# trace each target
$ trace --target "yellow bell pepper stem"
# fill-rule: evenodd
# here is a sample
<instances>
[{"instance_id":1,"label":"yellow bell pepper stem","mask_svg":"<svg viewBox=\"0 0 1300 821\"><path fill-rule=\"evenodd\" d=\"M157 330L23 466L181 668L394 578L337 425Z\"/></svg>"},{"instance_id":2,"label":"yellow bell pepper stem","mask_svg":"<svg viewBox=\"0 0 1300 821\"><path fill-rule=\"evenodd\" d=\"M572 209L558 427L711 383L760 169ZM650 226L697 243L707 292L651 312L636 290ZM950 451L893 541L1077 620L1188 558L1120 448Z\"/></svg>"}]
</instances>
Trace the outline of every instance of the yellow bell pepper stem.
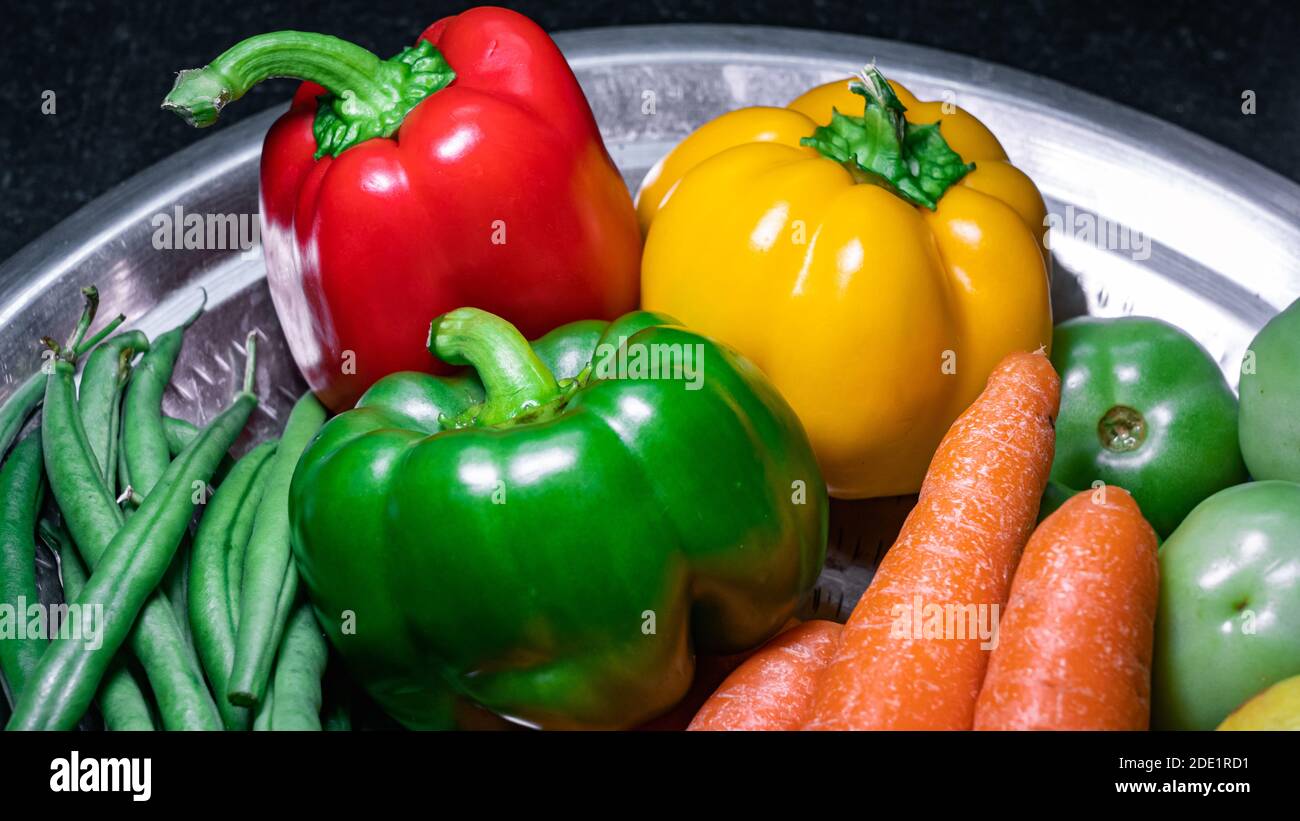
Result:
<instances>
[{"instance_id":1,"label":"yellow bell pepper stem","mask_svg":"<svg viewBox=\"0 0 1300 821\"><path fill-rule=\"evenodd\" d=\"M975 163L965 163L940 134L938 122L920 125L908 123L904 116L906 108L875 65L867 65L858 80L850 82L850 90L866 99L862 117L847 116L832 108L831 122L800 141L802 145L814 147L824 156L845 164L857 181L883 184L910 203L935 210L939 199L947 189L975 168Z\"/></svg>"}]
</instances>

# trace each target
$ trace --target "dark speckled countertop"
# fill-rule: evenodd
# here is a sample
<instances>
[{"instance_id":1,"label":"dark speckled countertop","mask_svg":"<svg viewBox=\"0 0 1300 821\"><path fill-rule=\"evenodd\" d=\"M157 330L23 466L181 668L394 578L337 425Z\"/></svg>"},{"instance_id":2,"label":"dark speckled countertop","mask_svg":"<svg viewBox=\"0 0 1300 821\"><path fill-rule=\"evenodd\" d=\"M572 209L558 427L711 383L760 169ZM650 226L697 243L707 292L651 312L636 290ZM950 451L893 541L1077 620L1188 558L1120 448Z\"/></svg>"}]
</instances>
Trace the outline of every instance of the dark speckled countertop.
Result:
<instances>
[{"instance_id":1,"label":"dark speckled countertop","mask_svg":"<svg viewBox=\"0 0 1300 821\"><path fill-rule=\"evenodd\" d=\"M1300 180L1300 149L1296 142L1296 106L1300 101L1300 5L1293 2L1162 3L994 2L827 0L726 2L699 0L583 0L510 4L553 30L662 22L750 23L825 29L896 39L966 54L1042 75L1148 112L1229 147L1293 179ZM0 25L0 261L108 188L203 136L157 108L177 69L199 66L242 37L272 29L297 28L343 35L385 55L403 46L430 22L466 5L438 0L365 0L361 2L194 2L190 0L130 0L114 3L6 0ZM227 124L286 100L293 86L284 81L260 87L222 116ZM1255 92L1256 114L1242 114L1242 94ZM41 112L46 91L54 92L55 114Z\"/></svg>"}]
</instances>

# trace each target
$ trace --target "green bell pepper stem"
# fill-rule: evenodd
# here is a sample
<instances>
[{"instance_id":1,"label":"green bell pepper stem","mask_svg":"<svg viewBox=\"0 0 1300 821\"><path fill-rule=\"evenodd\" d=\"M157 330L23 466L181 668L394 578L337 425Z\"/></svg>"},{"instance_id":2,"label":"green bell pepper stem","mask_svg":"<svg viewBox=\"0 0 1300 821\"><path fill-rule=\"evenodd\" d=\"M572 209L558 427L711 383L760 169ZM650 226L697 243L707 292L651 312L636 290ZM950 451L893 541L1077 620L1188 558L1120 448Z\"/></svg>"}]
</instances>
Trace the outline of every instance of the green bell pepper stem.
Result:
<instances>
[{"instance_id":1,"label":"green bell pepper stem","mask_svg":"<svg viewBox=\"0 0 1300 821\"><path fill-rule=\"evenodd\" d=\"M475 308L460 308L436 318L431 324L428 345L430 352L451 365L471 365L477 372L486 394L485 401L471 411L470 418L476 425L500 425L543 408L562 398L561 389L554 376L515 327L500 317Z\"/></svg>"},{"instance_id":2,"label":"green bell pepper stem","mask_svg":"<svg viewBox=\"0 0 1300 821\"><path fill-rule=\"evenodd\" d=\"M318 144L317 158L327 154L335 156L347 148L371 138L392 136L410 110L428 95L448 85L456 74L433 45L423 40L387 61L353 43L325 34L291 31L278 31L255 36L238 43L203 68L181 71L161 106L198 128L212 125L227 104L242 97L255 85L269 78L294 78L314 82L326 88L332 96L319 107L314 131Z\"/></svg>"},{"instance_id":3,"label":"green bell pepper stem","mask_svg":"<svg viewBox=\"0 0 1300 821\"><path fill-rule=\"evenodd\" d=\"M975 168L974 163L965 163L940 135L938 122L922 125L908 123L904 116L906 109L880 71L873 65L867 65L849 89L866 100L862 117L846 116L835 110L830 123L815 130L812 136L801 139L801 144L813 147L826 157L844 164L859 182L882 184L910 203L934 210L946 190Z\"/></svg>"}]
</instances>

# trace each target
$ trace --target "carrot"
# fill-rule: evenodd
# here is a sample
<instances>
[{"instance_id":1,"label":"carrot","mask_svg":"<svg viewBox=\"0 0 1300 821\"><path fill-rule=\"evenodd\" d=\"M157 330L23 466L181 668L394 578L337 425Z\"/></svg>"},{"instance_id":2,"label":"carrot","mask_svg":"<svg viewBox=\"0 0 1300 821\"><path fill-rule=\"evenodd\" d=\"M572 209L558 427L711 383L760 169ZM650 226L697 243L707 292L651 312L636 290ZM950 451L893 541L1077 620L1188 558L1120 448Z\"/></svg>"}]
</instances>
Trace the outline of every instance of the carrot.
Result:
<instances>
[{"instance_id":1,"label":"carrot","mask_svg":"<svg viewBox=\"0 0 1300 821\"><path fill-rule=\"evenodd\" d=\"M1006 603L1017 559L1034 526L1039 500L1045 488L1054 452L1053 422L1059 408L1059 379L1045 354L1011 353L994 369L982 394L952 425L932 460L917 503L843 630L838 650L819 681L808 729L968 729L973 725L975 701L986 670L989 645L980 628L991 624L992 606Z\"/></svg>"},{"instance_id":2,"label":"carrot","mask_svg":"<svg viewBox=\"0 0 1300 821\"><path fill-rule=\"evenodd\" d=\"M807 719L818 677L834 653L843 626L836 622L815 619L784 632L771 640L729 675L697 713L687 730L795 730L801 728Z\"/></svg>"},{"instance_id":3,"label":"carrot","mask_svg":"<svg viewBox=\"0 0 1300 821\"><path fill-rule=\"evenodd\" d=\"M1120 488L1107 486L1075 495L1040 525L1029 541L1015 575L1000 632L976 706L974 729L1113 730L1143 730L1148 729L1153 638L1158 592L1157 537L1130 495Z\"/></svg>"}]
</instances>

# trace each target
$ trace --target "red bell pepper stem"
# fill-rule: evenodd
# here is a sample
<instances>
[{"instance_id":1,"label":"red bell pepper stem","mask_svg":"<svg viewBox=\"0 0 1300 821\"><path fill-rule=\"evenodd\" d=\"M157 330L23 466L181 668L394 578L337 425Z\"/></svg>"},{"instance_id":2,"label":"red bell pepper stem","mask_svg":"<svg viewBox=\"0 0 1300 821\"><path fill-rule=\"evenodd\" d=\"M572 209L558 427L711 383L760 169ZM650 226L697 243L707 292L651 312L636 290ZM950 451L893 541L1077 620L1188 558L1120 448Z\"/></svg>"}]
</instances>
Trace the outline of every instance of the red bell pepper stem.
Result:
<instances>
[{"instance_id":1,"label":"red bell pepper stem","mask_svg":"<svg viewBox=\"0 0 1300 821\"><path fill-rule=\"evenodd\" d=\"M474 366L485 389L485 403L474 408L468 418L454 421L452 426L475 425L494 425L534 418L565 397L554 376L515 327L496 315L474 308L459 308L436 318L431 324L428 345L430 352L450 364Z\"/></svg>"},{"instance_id":2,"label":"red bell pepper stem","mask_svg":"<svg viewBox=\"0 0 1300 821\"><path fill-rule=\"evenodd\" d=\"M181 71L161 107L176 113L192 126L205 127L214 123L225 105L242 97L255 85L269 78L293 78L314 82L328 90L333 99L320 107L315 129L319 149L316 155L336 154L366 139L392 136L411 109L430 94L446 86L456 75L432 44L424 40L387 61L351 42L323 34L282 30L248 38L220 55L204 68Z\"/></svg>"},{"instance_id":3,"label":"red bell pepper stem","mask_svg":"<svg viewBox=\"0 0 1300 821\"><path fill-rule=\"evenodd\" d=\"M290 31L279 31L260 35L244 40L217 57L205 68L180 71L174 87L164 100L163 107L178 113L191 124L200 127L211 125L227 103L239 99L256 84L273 77L289 77L315 82L338 96L349 91L365 102L381 100L384 92L375 80L381 59L370 51L341 39L321 34Z\"/></svg>"}]
</instances>

